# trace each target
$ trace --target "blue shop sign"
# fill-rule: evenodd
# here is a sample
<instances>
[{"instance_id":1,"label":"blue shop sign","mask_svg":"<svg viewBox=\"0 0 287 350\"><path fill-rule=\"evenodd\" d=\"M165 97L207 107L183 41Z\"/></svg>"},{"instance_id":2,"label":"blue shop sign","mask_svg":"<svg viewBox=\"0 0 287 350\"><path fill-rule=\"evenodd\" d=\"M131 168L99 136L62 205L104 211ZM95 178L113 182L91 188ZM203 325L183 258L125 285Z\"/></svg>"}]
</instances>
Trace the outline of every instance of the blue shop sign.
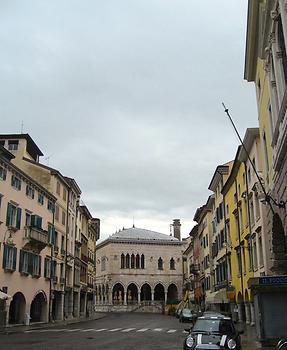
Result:
<instances>
[{"instance_id":1,"label":"blue shop sign","mask_svg":"<svg viewBox=\"0 0 287 350\"><path fill-rule=\"evenodd\" d=\"M259 277L259 285L287 285L287 275L282 275L284 276L275 276L263 277Z\"/></svg>"}]
</instances>

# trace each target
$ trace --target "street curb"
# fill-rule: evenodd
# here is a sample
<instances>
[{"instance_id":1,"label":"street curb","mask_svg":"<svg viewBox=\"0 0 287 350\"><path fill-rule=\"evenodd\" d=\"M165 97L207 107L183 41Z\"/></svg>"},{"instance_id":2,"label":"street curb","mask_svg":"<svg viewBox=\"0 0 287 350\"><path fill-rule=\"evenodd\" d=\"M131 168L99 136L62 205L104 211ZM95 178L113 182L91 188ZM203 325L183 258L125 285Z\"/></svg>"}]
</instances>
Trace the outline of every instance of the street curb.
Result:
<instances>
[{"instance_id":1,"label":"street curb","mask_svg":"<svg viewBox=\"0 0 287 350\"><path fill-rule=\"evenodd\" d=\"M11 326L0 329L0 334L4 334L6 335L18 333L22 333L28 331L44 329L52 328L60 326L65 326L73 324L82 323L83 323L100 319L104 318L108 314L104 313L97 313L94 317L81 319L74 319L62 321L47 323L43 323L35 324L28 326L20 325L22 326Z\"/></svg>"}]
</instances>

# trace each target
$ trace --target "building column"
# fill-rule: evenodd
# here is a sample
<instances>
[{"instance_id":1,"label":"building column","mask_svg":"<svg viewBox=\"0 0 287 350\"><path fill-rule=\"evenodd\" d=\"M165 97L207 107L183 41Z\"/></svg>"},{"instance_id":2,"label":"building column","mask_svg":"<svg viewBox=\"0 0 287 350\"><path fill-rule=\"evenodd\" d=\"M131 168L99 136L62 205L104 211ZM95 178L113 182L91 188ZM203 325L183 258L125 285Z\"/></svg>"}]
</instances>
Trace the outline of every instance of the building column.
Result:
<instances>
[{"instance_id":1,"label":"building column","mask_svg":"<svg viewBox=\"0 0 287 350\"><path fill-rule=\"evenodd\" d=\"M26 303L25 307L24 320L24 324L26 325L30 325L30 321L31 317L30 313L31 309L31 303Z\"/></svg>"},{"instance_id":2,"label":"building column","mask_svg":"<svg viewBox=\"0 0 287 350\"><path fill-rule=\"evenodd\" d=\"M153 303L154 299L154 291L151 291L151 300Z\"/></svg>"},{"instance_id":3,"label":"building column","mask_svg":"<svg viewBox=\"0 0 287 350\"><path fill-rule=\"evenodd\" d=\"M127 292L125 289L124 294L124 305L127 305Z\"/></svg>"},{"instance_id":4,"label":"building column","mask_svg":"<svg viewBox=\"0 0 287 350\"><path fill-rule=\"evenodd\" d=\"M84 302L84 316L87 317L87 292L85 293Z\"/></svg>"},{"instance_id":5,"label":"building column","mask_svg":"<svg viewBox=\"0 0 287 350\"><path fill-rule=\"evenodd\" d=\"M113 304L113 297L112 290L110 290L109 295L109 304Z\"/></svg>"},{"instance_id":6,"label":"building column","mask_svg":"<svg viewBox=\"0 0 287 350\"><path fill-rule=\"evenodd\" d=\"M253 326L255 325L255 316L254 303L252 302L250 302L250 319L251 317L250 325Z\"/></svg>"},{"instance_id":7,"label":"building column","mask_svg":"<svg viewBox=\"0 0 287 350\"><path fill-rule=\"evenodd\" d=\"M243 307L244 307L243 303L239 303L237 304L238 310L238 322L243 322L243 314L242 310L243 312Z\"/></svg>"},{"instance_id":8,"label":"building column","mask_svg":"<svg viewBox=\"0 0 287 350\"><path fill-rule=\"evenodd\" d=\"M139 291L138 292L138 301L137 301L139 305L141 302L141 295Z\"/></svg>"},{"instance_id":9,"label":"building column","mask_svg":"<svg viewBox=\"0 0 287 350\"><path fill-rule=\"evenodd\" d=\"M245 308L246 322L246 324L250 324L250 306L249 302L245 302L244 304Z\"/></svg>"},{"instance_id":10,"label":"building column","mask_svg":"<svg viewBox=\"0 0 287 350\"><path fill-rule=\"evenodd\" d=\"M165 292L164 303L168 302L167 301L167 296L168 292L166 290Z\"/></svg>"}]
</instances>

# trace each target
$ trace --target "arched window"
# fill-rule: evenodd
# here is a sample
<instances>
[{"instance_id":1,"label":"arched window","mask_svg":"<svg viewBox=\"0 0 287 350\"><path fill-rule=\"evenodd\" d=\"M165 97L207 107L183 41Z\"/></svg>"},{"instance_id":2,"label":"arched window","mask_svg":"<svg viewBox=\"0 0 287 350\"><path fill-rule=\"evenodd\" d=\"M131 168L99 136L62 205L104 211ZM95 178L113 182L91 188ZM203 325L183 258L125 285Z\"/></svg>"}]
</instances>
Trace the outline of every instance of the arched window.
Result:
<instances>
[{"instance_id":1,"label":"arched window","mask_svg":"<svg viewBox=\"0 0 287 350\"><path fill-rule=\"evenodd\" d=\"M159 270L163 270L163 261L161 257L158 259L158 268Z\"/></svg>"},{"instance_id":2,"label":"arched window","mask_svg":"<svg viewBox=\"0 0 287 350\"><path fill-rule=\"evenodd\" d=\"M145 258L143 254L141 256L141 269L144 269L145 267Z\"/></svg>"},{"instance_id":3,"label":"arched window","mask_svg":"<svg viewBox=\"0 0 287 350\"><path fill-rule=\"evenodd\" d=\"M173 258L171 258L170 261L170 270L175 270L175 262Z\"/></svg>"},{"instance_id":4,"label":"arched window","mask_svg":"<svg viewBox=\"0 0 287 350\"><path fill-rule=\"evenodd\" d=\"M138 253L136 256L136 269L139 269L140 267L140 257Z\"/></svg>"},{"instance_id":5,"label":"arched window","mask_svg":"<svg viewBox=\"0 0 287 350\"><path fill-rule=\"evenodd\" d=\"M128 253L126 256L126 268L130 268L130 256Z\"/></svg>"},{"instance_id":6,"label":"arched window","mask_svg":"<svg viewBox=\"0 0 287 350\"><path fill-rule=\"evenodd\" d=\"M121 255L121 269L124 269L125 267L125 257L123 253Z\"/></svg>"},{"instance_id":7,"label":"arched window","mask_svg":"<svg viewBox=\"0 0 287 350\"><path fill-rule=\"evenodd\" d=\"M133 253L131 256L131 268L134 269L135 267L135 256Z\"/></svg>"}]
</instances>

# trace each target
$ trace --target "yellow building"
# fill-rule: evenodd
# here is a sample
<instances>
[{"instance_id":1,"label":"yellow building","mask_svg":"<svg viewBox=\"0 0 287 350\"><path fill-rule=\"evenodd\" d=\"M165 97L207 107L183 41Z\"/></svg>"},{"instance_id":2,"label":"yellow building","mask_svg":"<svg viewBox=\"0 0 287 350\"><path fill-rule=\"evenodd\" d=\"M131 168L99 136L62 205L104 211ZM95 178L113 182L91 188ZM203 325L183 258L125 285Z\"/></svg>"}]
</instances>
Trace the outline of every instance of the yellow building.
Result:
<instances>
[{"instance_id":1,"label":"yellow building","mask_svg":"<svg viewBox=\"0 0 287 350\"><path fill-rule=\"evenodd\" d=\"M287 217L286 211L287 195L287 183L286 179L287 167L287 154L286 150L287 140L287 52L286 48L287 38L287 24L286 1L282 0L248 0L248 11L244 78L254 83L256 88L256 97L258 108L258 115L262 145L262 153L264 162L263 171L264 183L266 190L265 199L267 212L264 218L265 240L271 244L266 250L270 255L270 260L267 253L267 268L268 278L262 277L254 278L248 283L254 294L255 301L256 331L260 340L275 340L279 337L286 336L286 323L283 318L274 318L275 314L283 314L287 312L286 294L287 290L287 252L286 239Z\"/></svg>"},{"instance_id":2,"label":"yellow building","mask_svg":"<svg viewBox=\"0 0 287 350\"><path fill-rule=\"evenodd\" d=\"M232 303L235 307L232 311L236 310L239 321L254 324L255 320L254 309L254 297L249 288L249 280L255 276L259 277L267 274L268 269L266 247L268 244L264 233L263 220L264 207L260 201L262 194L258 177L261 173L262 164L261 160L259 128L249 128L246 132L243 142L243 146L239 146L230 175L222 190L224 198L226 229L228 233L230 244L225 248L229 251L231 264L231 287L234 291Z\"/></svg>"}]
</instances>

